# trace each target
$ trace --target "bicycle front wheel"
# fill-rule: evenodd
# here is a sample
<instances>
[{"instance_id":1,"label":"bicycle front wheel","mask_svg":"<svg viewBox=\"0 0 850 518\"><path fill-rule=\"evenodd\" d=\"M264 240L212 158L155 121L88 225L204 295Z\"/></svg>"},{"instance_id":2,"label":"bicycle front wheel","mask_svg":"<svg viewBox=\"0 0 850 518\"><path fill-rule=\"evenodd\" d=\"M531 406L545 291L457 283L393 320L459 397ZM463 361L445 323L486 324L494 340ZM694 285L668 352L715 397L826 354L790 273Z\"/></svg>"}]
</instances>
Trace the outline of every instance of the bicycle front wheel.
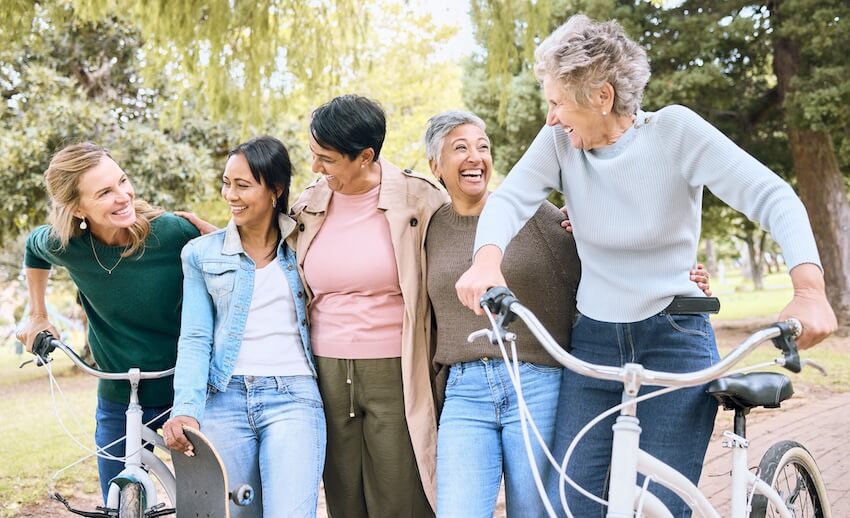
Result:
<instances>
[{"instance_id":1,"label":"bicycle front wheel","mask_svg":"<svg viewBox=\"0 0 850 518\"><path fill-rule=\"evenodd\" d=\"M120 492L118 518L140 518L144 517L145 499L144 494L144 490L141 484L137 482L133 482L125 485Z\"/></svg>"},{"instance_id":2,"label":"bicycle front wheel","mask_svg":"<svg viewBox=\"0 0 850 518\"><path fill-rule=\"evenodd\" d=\"M782 441L775 444L766 452L759 465L760 478L772 487L781 497L786 507L795 518L831 518L829 503L823 479L814 459L805 447L794 441ZM772 503L764 495L757 494L753 496L751 518L769 518L782 516Z\"/></svg>"}]
</instances>

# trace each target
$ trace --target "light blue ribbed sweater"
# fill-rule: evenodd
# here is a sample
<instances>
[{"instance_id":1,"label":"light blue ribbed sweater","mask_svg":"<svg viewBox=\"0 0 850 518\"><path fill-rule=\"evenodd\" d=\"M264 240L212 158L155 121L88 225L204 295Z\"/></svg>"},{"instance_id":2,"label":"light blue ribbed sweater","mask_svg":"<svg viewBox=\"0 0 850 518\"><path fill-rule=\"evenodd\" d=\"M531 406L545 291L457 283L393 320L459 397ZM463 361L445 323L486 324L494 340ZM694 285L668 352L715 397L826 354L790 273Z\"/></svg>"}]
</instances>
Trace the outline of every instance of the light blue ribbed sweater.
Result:
<instances>
[{"instance_id":1,"label":"light blue ribbed sweater","mask_svg":"<svg viewBox=\"0 0 850 518\"><path fill-rule=\"evenodd\" d=\"M675 295L702 296L698 286L689 280L689 271L694 267L700 233L703 186L767 230L781 247L789 269L801 263L821 264L805 208L789 185L694 112L682 106L672 105L655 112L638 111L635 123L615 144L587 151L574 149L562 128L545 126L496 192L489 197L478 224L474 250L490 243L504 249L553 189L563 192L574 229L574 236L583 269L577 296L577 310L591 318L608 322L632 322L648 318L665 308Z\"/></svg>"}]
</instances>

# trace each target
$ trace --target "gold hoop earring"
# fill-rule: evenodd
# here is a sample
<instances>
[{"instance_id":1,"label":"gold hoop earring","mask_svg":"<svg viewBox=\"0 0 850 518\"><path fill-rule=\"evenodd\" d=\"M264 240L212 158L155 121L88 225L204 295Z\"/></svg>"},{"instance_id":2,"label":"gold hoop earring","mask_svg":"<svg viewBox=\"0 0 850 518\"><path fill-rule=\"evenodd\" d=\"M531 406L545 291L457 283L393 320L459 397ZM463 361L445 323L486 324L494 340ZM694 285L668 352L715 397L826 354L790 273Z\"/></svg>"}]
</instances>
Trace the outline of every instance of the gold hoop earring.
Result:
<instances>
[{"instance_id":1,"label":"gold hoop earring","mask_svg":"<svg viewBox=\"0 0 850 518\"><path fill-rule=\"evenodd\" d=\"M273 197L272 198L272 202L273 208L276 208L277 204L277 198Z\"/></svg>"}]
</instances>

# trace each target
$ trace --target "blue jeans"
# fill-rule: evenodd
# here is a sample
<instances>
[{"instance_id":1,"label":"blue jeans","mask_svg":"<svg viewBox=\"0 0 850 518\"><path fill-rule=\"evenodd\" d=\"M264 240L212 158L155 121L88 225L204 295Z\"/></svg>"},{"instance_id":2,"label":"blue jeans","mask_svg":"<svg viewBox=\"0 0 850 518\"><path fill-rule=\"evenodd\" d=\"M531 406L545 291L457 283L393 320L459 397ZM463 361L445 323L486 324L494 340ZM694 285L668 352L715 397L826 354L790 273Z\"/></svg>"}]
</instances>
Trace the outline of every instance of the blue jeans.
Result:
<instances>
[{"instance_id":1,"label":"blue jeans","mask_svg":"<svg viewBox=\"0 0 850 518\"><path fill-rule=\"evenodd\" d=\"M95 443L99 449L122 438L126 435L126 412L128 407L128 403L118 403L98 397L96 412L96 420ZM108 495L109 481L120 473L124 467L124 463L120 461L110 460L98 457L98 472L104 503ZM161 414L160 418L148 426L155 430L161 428L169 416L168 411L171 406L162 406L160 407L142 407L143 411L142 423L146 423ZM105 450L108 454L122 458L125 454L125 443L123 439Z\"/></svg>"},{"instance_id":2,"label":"blue jeans","mask_svg":"<svg viewBox=\"0 0 850 518\"><path fill-rule=\"evenodd\" d=\"M494 514L501 478L504 471L507 513L510 518L544 516L545 512L534 481L523 437L518 402L504 362L500 360L484 359L452 365L448 377L445 401L439 422L437 448L437 517L491 518ZM556 411L563 368L521 363L520 369L523 397L542 436L550 449L553 441ZM543 483L547 480L549 464L532 431L528 429L535 459Z\"/></svg>"},{"instance_id":3,"label":"blue jeans","mask_svg":"<svg viewBox=\"0 0 850 518\"><path fill-rule=\"evenodd\" d=\"M670 315L663 312L639 322L618 324L597 321L577 313L572 333L572 354L583 360L594 363L620 366L628 362L640 363L648 369L673 372L689 372L709 367L719 360L713 331L707 315ZM637 413L642 429L640 444L642 449L678 470L694 483L698 482L718 406L702 386L679 390L639 404ZM621 403L623 384L585 377L567 370L563 376L558 412L554 456L561 461L570 443L583 426L605 410ZM614 415L597 424L578 444L568 466L568 475L581 486L598 496L604 496L610 468ZM606 507L578 494L567 485L568 503L573 515L584 518L605 517ZM655 484L650 484L648 489L665 503L675 517L688 517L691 513L686 504L670 491ZM558 502L557 477L553 476L548 489L552 500ZM642 395L659 387L643 387Z\"/></svg>"},{"instance_id":4,"label":"blue jeans","mask_svg":"<svg viewBox=\"0 0 850 518\"><path fill-rule=\"evenodd\" d=\"M319 486L325 459L326 429L322 403L315 378L308 376L271 377L233 376L224 392L209 388L201 430L213 442L227 469L230 490L245 482L255 489L254 503L245 507L238 507L231 503L230 512L233 518L256 517L316 517Z\"/></svg>"}]
</instances>

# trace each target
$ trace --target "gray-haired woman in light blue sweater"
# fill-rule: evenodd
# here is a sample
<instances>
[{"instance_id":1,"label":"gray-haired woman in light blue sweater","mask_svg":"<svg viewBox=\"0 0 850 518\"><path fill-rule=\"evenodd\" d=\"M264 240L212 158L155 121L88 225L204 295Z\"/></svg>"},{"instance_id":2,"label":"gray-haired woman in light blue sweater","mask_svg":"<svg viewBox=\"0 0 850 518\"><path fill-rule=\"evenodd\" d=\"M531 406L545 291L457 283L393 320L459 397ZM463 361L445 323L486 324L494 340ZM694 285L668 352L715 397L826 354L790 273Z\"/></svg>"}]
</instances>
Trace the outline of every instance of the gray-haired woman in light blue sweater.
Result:
<instances>
[{"instance_id":1,"label":"gray-haired woman in light blue sweater","mask_svg":"<svg viewBox=\"0 0 850 518\"><path fill-rule=\"evenodd\" d=\"M582 278L577 295L577 315L572 333L572 353L585 361L613 365L634 361L654 370L685 372L705 368L717 359L716 343L707 314L678 314L668 307L675 296L701 296L700 290L689 280L700 234L702 192L704 187L769 231L784 253L794 288L793 298L779 318L797 317L804 325L799 347L812 347L836 329L836 319L826 299L820 259L805 209L789 185L688 108L672 105L650 113L639 109L650 72L645 51L627 37L618 22L596 22L577 14L556 30L537 48L535 69L549 106L546 124L497 192L490 196L478 224L473 266L457 281L458 296L465 305L480 314L478 299L489 286L506 285L500 270L503 249L553 189L564 193L582 266ZM639 405L642 448L686 474L694 483L698 481L717 406L700 386L656 398ZM620 402L621 385L566 373L562 384L555 454L561 458L573 437L591 418ZM595 427L575 451L568 474L582 486L602 496L610 460L613 417ZM600 505L573 492L567 494L574 516L600 516ZM676 516L690 516L690 510L679 498L662 488L654 491Z\"/></svg>"}]
</instances>

